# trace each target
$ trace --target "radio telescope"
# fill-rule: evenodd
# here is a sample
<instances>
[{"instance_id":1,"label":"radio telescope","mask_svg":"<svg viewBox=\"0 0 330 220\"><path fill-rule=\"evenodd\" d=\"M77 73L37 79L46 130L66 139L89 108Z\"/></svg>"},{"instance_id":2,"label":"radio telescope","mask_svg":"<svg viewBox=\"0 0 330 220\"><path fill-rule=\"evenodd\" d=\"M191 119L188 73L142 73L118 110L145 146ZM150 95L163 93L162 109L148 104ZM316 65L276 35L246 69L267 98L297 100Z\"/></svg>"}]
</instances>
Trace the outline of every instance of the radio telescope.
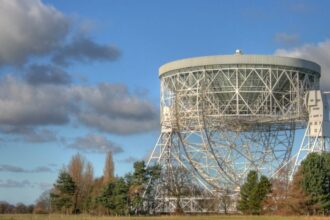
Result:
<instances>
[{"instance_id":1,"label":"radio telescope","mask_svg":"<svg viewBox=\"0 0 330 220\"><path fill-rule=\"evenodd\" d=\"M273 176L280 168L293 161L298 164L304 153L312 151L310 145L304 148L303 143L298 152L292 152L296 129L306 128L313 133L316 128L308 126L312 109L319 107L323 109L322 96L319 90L320 68L318 64L306 60L294 58L262 55L245 55L239 50L233 55L198 57L174 61L161 66L159 70L159 75L161 87L160 99L161 121L161 133L156 145L149 159L148 164L159 164L166 173L169 182L174 167L183 167L187 170L194 180L212 194L220 193L229 187L232 192L238 191L250 170L256 170L260 173L269 177ZM310 133L306 132L304 138L309 139ZM324 124L317 127L319 133ZM317 105L312 103L321 100Z\"/></svg>"}]
</instances>

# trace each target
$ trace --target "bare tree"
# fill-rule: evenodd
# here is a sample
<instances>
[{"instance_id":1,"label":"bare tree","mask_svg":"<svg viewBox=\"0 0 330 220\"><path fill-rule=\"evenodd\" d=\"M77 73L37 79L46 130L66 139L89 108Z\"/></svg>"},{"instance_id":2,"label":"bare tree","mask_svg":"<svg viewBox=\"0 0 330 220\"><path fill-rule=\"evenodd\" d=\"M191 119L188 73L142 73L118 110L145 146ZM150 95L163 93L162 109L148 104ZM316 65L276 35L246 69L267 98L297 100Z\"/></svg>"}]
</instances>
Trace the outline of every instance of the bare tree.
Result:
<instances>
[{"instance_id":1,"label":"bare tree","mask_svg":"<svg viewBox=\"0 0 330 220\"><path fill-rule=\"evenodd\" d=\"M93 166L91 162L88 162L85 169L84 176L83 176L85 184L87 187L87 188L91 186L93 183L94 175L94 171Z\"/></svg>"},{"instance_id":2,"label":"bare tree","mask_svg":"<svg viewBox=\"0 0 330 220\"><path fill-rule=\"evenodd\" d=\"M74 205L73 209L75 213L79 212L79 208L81 205L81 199L83 184L83 174L84 164L85 162L81 155L79 153L75 155L74 155L71 160L68 166L68 170L70 175L75 183L77 187L75 192L74 199Z\"/></svg>"},{"instance_id":3,"label":"bare tree","mask_svg":"<svg viewBox=\"0 0 330 220\"><path fill-rule=\"evenodd\" d=\"M176 198L176 208L175 212L178 214L182 214L184 212L181 205L180 201L182 197L187 196L189 196L194 193L191 191L194 189L193 184L190 178L190 176L188 172L184 167L179 166L177 167L171 167L166 170L162 180L161 180L164 184L165 185L164 189L168 192L169 196L172 196Z\"/></svg>"},{"instance_id":4,"label":"bare tree","mask_svg":"<svg viewBox=\"0 0 330 220\"><path fill-rule=\"evenodd\" d=\"M94 172L93 165L89 162L88 162L84 170L83 179L84 185L83 183L82 193L83 207L84 211L89 211L91 207L92 200L91 195L92 197L92 191L94 180Z\"/></svg>"},{"instance_id":5,"label":"bare tree","mask_svg":"<svg viewBox=\"0 0 330 220\"><path fill-rule=\"evenodd\" d=\"M108 183L112 180L114 179L114 174L115 166L113 160L112 152L110 150L107 154L105 164L104 170L103 181L104 184Z\"/></svg>"},{"instance_id":6,"label":"bare tree","mask_svg":"<svg viewBox=\"0 0 330 220\"><path fill-rule=\"evenodd\" d=\"M82 156L78 153L72 157L70 162L68 166L68 171L73 180L77 185L78 186L82 184L83 180L83 175L85 163L85 161Z\"/></svg>"},{"instance_id":7,"label":"bare tree","mask_svg":"<svg viewBox=\"0 0 330 220\"><path fill-rule=\"evenodd\" d=\"M232 190L228 189L230 188L225 188L221 194L220 199L220 207L223 209L224 213L224 214L228 214L228 212L233 202L231 195L232 194Z\"/></svg>"},{"instance_id":8,"label":"bare tree","mask_svg":"<svg viewBox=\"0 0 330 220\"><path fill-rule=\"evenodd\" d=\"M37 214L46 214L50 212L51 210L51 198L50 196L51 190L46 190L48 191L44 191L39 197L36 202L33 212Z\"/></svg>"},{"instance_id":9,"label":"bare tree","mask_svg":"<svg viewBox=\"0 0 330 220\"><path fill-rule=\"evenodd\" d=\"M75 203L74 211L77 212L82 211L86 211L90 208L92 187L93 187L94 175L93 165L89 162L85 162L87 161L78 153L78 154L74 155L71 160L68 166L68 171L70 175L75 183L77 187L75 194L74 201L75 199L74 205Z\"/></svg>"}]
</instances>

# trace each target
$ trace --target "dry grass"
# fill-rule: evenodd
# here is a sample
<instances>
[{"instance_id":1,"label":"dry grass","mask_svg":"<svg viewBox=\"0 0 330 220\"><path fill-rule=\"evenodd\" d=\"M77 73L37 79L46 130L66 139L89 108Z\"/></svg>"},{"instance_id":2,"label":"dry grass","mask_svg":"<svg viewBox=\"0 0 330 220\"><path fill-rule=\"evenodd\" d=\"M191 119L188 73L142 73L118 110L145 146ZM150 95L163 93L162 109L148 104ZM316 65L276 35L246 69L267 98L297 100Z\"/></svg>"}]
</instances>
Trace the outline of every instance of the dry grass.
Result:
<instances>
[{"instance_id":1,"label":"dry grass","mask_svg":"<svg viewBox=\"0 0 330 220\"><path fill-rule=\"evenodd\" d=\"M173 220L213 220L217 219L222 220L329 220L329 217L316 217L286 216L288 217L282 216L227 216L223 215L207 216L161 216L139 217L117 217L101 216L79 215L59 215L55 214L47 215L41 215L21 214L23 215L15 214L8 214L4 215L0 215L0 220L168 220L166 219Z\"/></svg>"}]
</instances>

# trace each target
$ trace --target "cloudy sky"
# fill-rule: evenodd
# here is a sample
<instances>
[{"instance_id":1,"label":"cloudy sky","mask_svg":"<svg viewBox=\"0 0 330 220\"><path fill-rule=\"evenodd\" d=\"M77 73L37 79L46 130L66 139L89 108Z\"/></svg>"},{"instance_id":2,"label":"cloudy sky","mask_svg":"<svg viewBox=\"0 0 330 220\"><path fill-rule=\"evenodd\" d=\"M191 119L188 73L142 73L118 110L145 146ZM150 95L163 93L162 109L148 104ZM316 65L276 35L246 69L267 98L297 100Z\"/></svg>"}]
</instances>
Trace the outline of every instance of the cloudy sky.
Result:
<instances>
[{"instance_id":1,"label":"cloudy sky","mask_svg":"<svg viewBox=\"0 0 330 220\"><path fill-rule=\"evenodd\" d=\"M0 0L0 165L0 201L32 203L44 190L49 189L56 179L59 169L66 164L75 153L80 152L85 158L93 163L96 176L101 176L106 152L111 149L114 154L117 175L122 175L131 170L133 161L145 158L151 150L159 134L159 90L158 69L161 64L177 59L198 56L221 54L231 54L239 47L245 54L273 54L306 58L321 63L323 73L322 87L330 91L330 54L329 1L271 1L165 0L156 1L152 0L96 0L92 1L82 0Z\"/></svg>"}]
</instances>

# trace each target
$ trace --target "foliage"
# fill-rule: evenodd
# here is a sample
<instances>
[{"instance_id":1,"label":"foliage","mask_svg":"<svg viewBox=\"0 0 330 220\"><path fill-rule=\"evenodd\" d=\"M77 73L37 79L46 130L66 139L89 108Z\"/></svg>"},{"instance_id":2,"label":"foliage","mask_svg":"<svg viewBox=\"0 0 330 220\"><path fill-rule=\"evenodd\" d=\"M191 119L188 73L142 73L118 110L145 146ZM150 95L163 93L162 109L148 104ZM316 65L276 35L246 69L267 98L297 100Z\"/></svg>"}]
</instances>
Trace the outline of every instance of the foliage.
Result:
<instances>
[{"instance_id":1,"label":"foliage","mask_svg":"<svg viewBox=\"0 0 330 220\"><path fill-rule=\"evenodd\" d=\"M161 170L159 166L147 167L144 161L138 161L134 163L134 171L123 178L114 177L112 154L108 154L106 159L110 166L105 165L105 169L111 178L105 182L105 176L95 179L93 175L93 165L87 162L78 154L73 157L68 167L61 170L52 190L41 195L34 207L25 205L21 203L14 205L4 202L0 202L0 213L31 213L34 208L34 213L62 212L68 214L75 213L79 210L85 213L95 214L122 215L151 213L155 205L155 185L162 186L172 196L177 198L177 206L180 210L180 198L192 195L200 195L201 191L193 183L187 170L181 167L173 167L169 169ZM307 156L294 176L291 182L286 178L287 174L282 173L280 178L272 180L272 184L264 175L259 178L257 171L250 171L245 182L241 187L238 209L247 214L293 214L298 215L309 214L329 214L330 210L330 153L312 153ZM219 201L214 201L226 211L232 204L230 189L225 189ZM160 178L161 171L165 180Z\"/></svg>"},{"instance_id":2,"label":"foliage","mask_svg":"<svg viewBox=\"0 0 330 220\"><path fill-rule=\"evenodd\" d=\"M7 215L1 215L0 218L2 220L35 220L75 220L79 219L88 220L166 220L210 220L327 220L327 218L321 216L317 217L315 216L311 217L305 216L298 216L300 217L294 216L251 216L243 215L239 216L237 215L233 216L229 215L225 216L221 215L194 215L174 216L176 215L168 216L125 216L127 217L122 216L118 217L106 216L101 216L87 215L83 214L78 217L77 216L69 215L52 214L48 215L43 215L13 214L9 214Z\"/></svg>"},{"instance_id":3,"label":"foliage","mask_svg":"<svg viewBox=\"0 0 330 220\"><path fill-rule=\"evenodd\" d=\"M9 202L0 201L0 214L25 214L32 213L34 208L34 205L26 205L22 203L19 203L15 205L8 203ZM1 216L0 218L1 220Z\"/></svg>"},{"instance_id":4,"label":"foliage","mask_svg":"<svg viewBox=\"0 0 330 220\"><path fill-rule=\"evenodd\" d=\"M308 196L301 186L302 179L304 178L300 168L300 170L294 175L294 177L289 186L288 198L287 199L284 204L286 205L287 209L287 214L297 214L301 215L303 214L307 214L308 209L308 202L309 198Z\"/></svg>"},{"instance_id":5,"label":"foliage","mask_svg":"<svg viewBox=\"0 0 330 220\"><path fill-rule=\"evenodd\" d=\"M76 210L75 209L74 205L75 205L74 201L74 197L76 190L76 185L73 180L69 173L65 172L67 171L62 170L60 173L56 182L56 184L54 184L54 189L52 193L51 194L52 207L54 211L61 211L67 213L71 213Z\"/></svg>"},{"instance_id":6,"label":"foliage","mask_svg":"<svg viewBox=\"0 0 330 220\"><path fill-rule=\"evenodd\" d=\"M258 173L255 171L250 171L248 174L246 182L242 185L240 192L240 199L238 203L238 209L244 213L247 214L260 214L262 210L262 203L266 197L267 194L270 193L271 189L271 184L267 177L263 176L262 175L259 181Z\"/></svg>"},{"instance_id":7,"label":"foliage","mask_svg":"<svg viewBox=\"0 0 330 220\"><path fill-rule=\"evenodd\" d=\"M74 208L75 212L85 212L89 211L91 205L90 203L91 199L90 196L92 189L93 182L94 178L93 173L93 167L91 163L86 161L79 153L72 157L67 168L68 172L72 178L76 185L75 193L74 198Z\"/></svg>"},{"instance_id":8,"label":"foliage","mask_svg":"<svg viewBox=\"0 0 330 220\"><path fill-rule=\"evenodd\" d=\"M284 168L286 169L281 169L278 173L277 178L273 179L272 180L272 188L271 192L262 203L264 213L269 214L281 215L292 214L290 208L288 207L289 189L289 182L288 175L289 167ZM292 190L291 188L290 191Z\"/></svg>"},{"instance_id":9,"label":"foliage","mask_svg":"<svg viewBox=\"0 0 330 220\"><path fill-rule=\"evenodd\" d=\"M115 166L113 161L112 152L110 151L107 153L105 165L103 172L103 178L104 184L106 184L113 180L115 176L114 174Z\"/></svg>"},{"instance_id":10,"label":"foliage","mask_svg":"<svg viewBox=\"0 0 330 220\"><path fill-rule=\"evenodd\" d=\"M192 180L188 170L185 168L181 166L174 166L161 171L164 172L164 173L162 181L164 185L165 190L169 193L169 195L176 198L176 208L175 213L178 214L182 214L183 212L180 201L182 197L191 195L192 193L192 189L194 189Z\"/></svg>"},{"instance_id":11,"label":"foliage","mask_svg":"<svg viewBox=\"0 0 330 220\"><path fill-rule=\"evenodd\" d=\"M114 213L117 215L121 215L128 214L128 186L124 179L125 178L118 178L115 182L115 186L113 190L114 194L114 206L115 204Z\"/></svg>"},{"instance_id":12,"label":"foliage","mask_svg":"<svg viewBox=\"0 0 330 220\"><path fill-rule=\"evenodd\" d=\"M107 214L111 214L122 215L127 214L128 208L128 186L124 179L122 178L116 178L112 180L112 181L105 185L102 191L100 196L96 199L101 205L107 209Z\"/></svg>"},{"instance_id":13,"label":"foliage","mask_svg":"<svg viewBox=\"0 0 330 220\"><path fill-rule=\"evenodd\" d=\"M144 161L138 161L133 164L134 169L133 174L126 174L126 180L128 184L129 188L128 194L129 198L130 206L130 213L138 214L143 212L143 202L145 202L147 209L152 208L153 206L153 191L155 182L159 179L160 175L160 167L156 166L149 167L147 168Z\"/></svg>"},{"instance_id":14,"label":"foliage","mask_svg":"<svg viewBox=\"0 0 330 220\"><path fill-rule=\"evenodd\" d=\"M114 187L115 185L114 180L113 182L109 182L108 184L104 186L100 195L96 199L97 202L107 209L107 214L110 214L113 209L115 208L114 197Z\"/></svg>"},{"instance_id":15,"label":"foliage","mask_svg":"<svg viewBox=\"0 0 330 220\"><path fill-rule=\"evenodd\" d=\"M319 214L329 214L330 210L330 153L324 153L311 153L303 160L299 168L295 174L291 182L279 182L279 180L275 180L275 184L273 184L273 188L271 196L268 200L269 211L274 214L314 215Z\"/></svg>"},{"instance_id":16,"label":"foliage","mask_svg":"<svg viewBox=\"0 0 330 220\"><path fill-rule=\"evenodd\" d=\"M309 199L308 204L310 212L309 214L326 214L330 212L330 153L324 153L320 154L316 153L310 153L307 157L301 164L300 171L302 175L301 186L304 192L309 195Z\"/></svg>"},{"instance_id":17,"label":"foliage","mask_svg":"<svg viewBox=\"0 0 330 220\"><path fill-rule=\"evenodd\" d=\"M134 163L134 172L126 175L125 178L113 178L103 186L101 192L97 196L95 200L97 204L104 208L106 214L119 215L124 215L130 213L138 214L143 212L143 204L144 198L151 197L152 190L146 187L151 184L159 178L159 172L160 172L158 167L153 167L147 168L144 161L138 161Z\"/></svg>"}]
</instances>

